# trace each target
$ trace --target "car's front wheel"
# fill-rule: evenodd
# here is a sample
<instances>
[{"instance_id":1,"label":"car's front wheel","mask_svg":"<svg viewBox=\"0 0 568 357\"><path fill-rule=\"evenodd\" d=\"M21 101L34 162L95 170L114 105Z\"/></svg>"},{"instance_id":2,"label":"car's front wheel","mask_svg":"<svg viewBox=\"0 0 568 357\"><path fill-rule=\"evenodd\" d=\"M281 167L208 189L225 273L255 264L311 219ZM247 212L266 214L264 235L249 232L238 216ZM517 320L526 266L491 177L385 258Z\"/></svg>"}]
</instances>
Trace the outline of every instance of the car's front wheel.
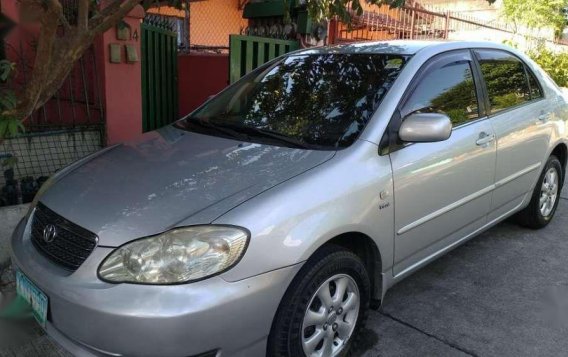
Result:
<instances>
[{"instance_id":1,"label":"car's front wheel","mask_svg":"<svg viewBox=\"0 0 568 357\"><path fill-rule=\"evenodd\" d=\"M355 343L358 333L365 321L370 298L370 280L364 265L357 255L338 246L330 245L319 250L306 262L289 287L278 309L269 338L268 357L297 357L301 356L314 357L330 357L345 356L356 348Z\"/></svg>"}]
</instances>

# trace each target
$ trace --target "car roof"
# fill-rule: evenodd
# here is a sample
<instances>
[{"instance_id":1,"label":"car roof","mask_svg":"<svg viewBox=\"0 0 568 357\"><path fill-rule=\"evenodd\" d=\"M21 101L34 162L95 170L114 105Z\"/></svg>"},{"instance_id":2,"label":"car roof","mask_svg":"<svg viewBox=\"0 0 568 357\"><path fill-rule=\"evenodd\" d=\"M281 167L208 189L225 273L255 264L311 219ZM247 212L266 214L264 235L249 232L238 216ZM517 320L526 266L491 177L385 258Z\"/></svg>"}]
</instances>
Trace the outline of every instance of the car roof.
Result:
<instances>
[{"instance_id":1,"label":"car roof","mask_svg":"<svg viewBox=\"0 0 568 357\"><path fill-rule=\"evenodd\" d=\"M413 55L426 48L436 51L438 49L442 52L455 49L472 48L488 48L512 50L511 48L500 44L487 41L430 41L408 40L395 40L391 41L361 42L348 44L319 47L296 51L292 54L321 54L344 53L367 53L390 54Z\"/></svg>"}]
</instances>

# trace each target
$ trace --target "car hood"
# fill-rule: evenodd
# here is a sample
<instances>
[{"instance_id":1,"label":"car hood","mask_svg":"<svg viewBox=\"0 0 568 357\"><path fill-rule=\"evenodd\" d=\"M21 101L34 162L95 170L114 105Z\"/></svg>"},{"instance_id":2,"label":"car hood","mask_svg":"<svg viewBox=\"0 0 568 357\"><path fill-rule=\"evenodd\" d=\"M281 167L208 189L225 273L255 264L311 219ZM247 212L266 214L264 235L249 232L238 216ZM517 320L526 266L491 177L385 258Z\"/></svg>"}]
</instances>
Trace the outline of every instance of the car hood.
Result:
<instances>
[{"instance_id":1,"label":"car hood","mask_svg":"<svg viewBox=\"0 0 568 357\"><path fill-rule=\"evenodd\" d=\"M332 158L334 151L315 151L244 142L183 131L170 126L158 131L145 134L140 141L119 145L106 151L55 177L55 182L40 198L41 202L63 217L99 235L99 245L115 247L134 239L163 232L177 226L209 223L237 205L270 188Z\"/></svg>"}]
</instances>

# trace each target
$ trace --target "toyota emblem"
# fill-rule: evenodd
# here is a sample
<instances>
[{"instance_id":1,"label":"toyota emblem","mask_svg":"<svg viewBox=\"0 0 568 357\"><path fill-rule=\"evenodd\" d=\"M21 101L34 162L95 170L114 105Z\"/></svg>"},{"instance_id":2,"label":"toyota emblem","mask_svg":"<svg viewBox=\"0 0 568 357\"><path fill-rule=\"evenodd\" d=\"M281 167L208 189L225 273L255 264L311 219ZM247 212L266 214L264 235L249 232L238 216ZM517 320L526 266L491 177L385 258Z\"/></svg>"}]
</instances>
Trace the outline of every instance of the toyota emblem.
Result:
<instances>
[{"instance_id":1,"label":"toyota emblem","mask_svg":"<svg viewBox=\"0 0 568 357\"><path fill-rule=\"evenodd\" d=\"M43 239L45 243L50 243L54 241L57 236L57 231L56 227L52 224L47 224L49 225L46 225L43 231Z\"/></svg>"}]
</instances>

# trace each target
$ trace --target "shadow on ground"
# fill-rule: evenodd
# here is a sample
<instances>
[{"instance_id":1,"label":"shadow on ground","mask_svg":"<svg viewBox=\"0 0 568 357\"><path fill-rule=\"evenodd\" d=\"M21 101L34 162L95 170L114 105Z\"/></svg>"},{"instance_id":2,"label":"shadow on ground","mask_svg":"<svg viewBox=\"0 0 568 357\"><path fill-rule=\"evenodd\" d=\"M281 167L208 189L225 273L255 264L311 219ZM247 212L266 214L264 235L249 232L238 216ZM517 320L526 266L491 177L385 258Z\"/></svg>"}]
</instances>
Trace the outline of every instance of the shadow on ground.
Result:
<instances>
[{"instance_id":1,"label":"shadow on ground","mask_svg":"<svg viewBox=\"0 0 568 357\"><path fill-rule=\"evenodd\" d=\"M537 231L524 229L509 221L501 224L463 245L397 285L388 293L381 312L371 311L368 326L368 340L376 341L361 355L365 357L387 356L567 356L568 350L568 198L561 201L555 218L547 228Z\"/></svg>"}]
</instances>

